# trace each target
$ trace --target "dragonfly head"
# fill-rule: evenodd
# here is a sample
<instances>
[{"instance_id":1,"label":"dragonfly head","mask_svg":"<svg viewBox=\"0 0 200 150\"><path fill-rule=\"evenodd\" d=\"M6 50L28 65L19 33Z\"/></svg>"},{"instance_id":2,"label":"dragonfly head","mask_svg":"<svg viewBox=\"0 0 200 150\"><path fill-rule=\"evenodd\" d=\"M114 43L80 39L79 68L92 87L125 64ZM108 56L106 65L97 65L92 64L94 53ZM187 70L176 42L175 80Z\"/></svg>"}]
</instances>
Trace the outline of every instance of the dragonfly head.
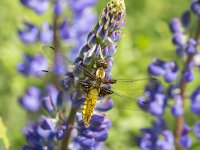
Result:
<instances>
[{"instance_id":1,"label":"dragonfly head","mask_svg":"<svg viewBox=\"0 0 200 150\"><path fill-rule=\"evenodd\" d=\"M100 61L99 59L96 63L96 67L99 68L103 67L101 68L106 69L108 68L108 64L106 60L102 59Z\"/></svg>"}]
</instances>

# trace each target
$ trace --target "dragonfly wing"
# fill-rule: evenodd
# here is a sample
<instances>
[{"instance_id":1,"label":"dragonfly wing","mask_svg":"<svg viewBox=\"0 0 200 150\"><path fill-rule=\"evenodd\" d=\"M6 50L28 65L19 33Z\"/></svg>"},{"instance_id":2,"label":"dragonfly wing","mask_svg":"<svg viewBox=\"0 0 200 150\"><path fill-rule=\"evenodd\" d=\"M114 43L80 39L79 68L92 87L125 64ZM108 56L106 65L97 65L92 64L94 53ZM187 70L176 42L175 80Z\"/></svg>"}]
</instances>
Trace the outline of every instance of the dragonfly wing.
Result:
<instances>
[{"instance_id":1,"label":"dragonfly wing","mask_svg":"<svg viewBox=\"0 0 200 150\"><path fill-rule=\"evenodd\" d=\"M56 74L63 74L61 73L65 74L67 72L72 72L74 67L75 67L75 65L69 61L68 60L61 52L56 52L56 51L53 47L49 46L43 46L43 53L48 59L51 66L52 67L53 65L53 68L50 69Z\"/></svg>"},{"instance_id":2,"label":"dragonfly wing","mask_svg":"<svg viewBox=\"0 0 200 150\"><path fill-rule=\"evenodd\" d=\"M100 89L100 93L99 96L102 97L108 96L109 97L113 99L114 105L116 107L120 108L120 109L122 108L135 111L136 110L140 110L140 109L137 104L137 98L142 95L143 95L143 91L142 90L140 91L135 91L133 95L133 93L131 94L125 93L121 94L117 93L119 92L113 91L105 87L101 87ZM126 90L125 92L127 92Z\"/></svg>"},{"instance_id":3,"label":"dragonfly wing","mask_svg":"<svg viewBox=\"0 0 200 150\"><path fill-rule=\"evenodd\" d=\"M95 77L92 73L91 75L91 71L88 70L82 66L83 65L79 63L81 62L79 62L75 64L74 64L68 60L66 56L65 56L61 53L60 52L56 52L56 51L53 47L49 46L44 46L43 49L43 51L45 55L51 62L51 63L55 64L56 60L55 56L59 57L56 59L63 61L60 63L63 64L64 64L65 68L63 68L61 64L59 67L59 65L56 66L57 69L62 71L63 69L66 72L72 72L72 71L77 73L79 74L83 74L88 77L92 80L95 80Z\"/></svg>"},{"instance_id":4,"label":"dragonfly wing","mask_svg":"<svg viewBox=\"0 0 200 150\"><path fill-rule=\"evenodd\" d=\"M144 91L144 90L146 86L147 85L151 82L154 82L158 80L154 78L145 78L141 79L134 80L122 79L118 79L115 81L117 82L111 85L111 89L114 91L119 92L122 94L124 94L128 96L132 93L135 93L137 91Z\"/></svg>"},{"instance_id":5,"label":"dragonfly wing","mask_svg":"<svg viewBox=\"0 0 200 150\"><path fill-rule=\"evenodd\" d=\"M111 85L111 89L113 92L113 94L109 95L113 100L115 105L120 108L123 108L131 110L140 110L137 99L141 96L145 94L144 93L146 86L152 83L159 82L157 79L153 78L142 78L144 79L130 80L122 79L116 80L116 83ZM148 105L150 103L146 101L143 102L139 102L142 103L144 103L144 105Z\"/></svg>"},{"instance_id":6,"label":"dragonfly wing","mask_svg":"<svg viewBox=\"0 0 200 150\"><path fill-rule=\"evenodd\" d=\"M141 111L140 107L138 106L137 97L139 97L137 92L136 91L135 95L126 96L115 92L112 94L108 96L112 98L114 103L114 107L121 109L124 109L134 111L139 111L137 110ZM145 102L144 103L145 105Z\"/></svg>"}]
</instances>

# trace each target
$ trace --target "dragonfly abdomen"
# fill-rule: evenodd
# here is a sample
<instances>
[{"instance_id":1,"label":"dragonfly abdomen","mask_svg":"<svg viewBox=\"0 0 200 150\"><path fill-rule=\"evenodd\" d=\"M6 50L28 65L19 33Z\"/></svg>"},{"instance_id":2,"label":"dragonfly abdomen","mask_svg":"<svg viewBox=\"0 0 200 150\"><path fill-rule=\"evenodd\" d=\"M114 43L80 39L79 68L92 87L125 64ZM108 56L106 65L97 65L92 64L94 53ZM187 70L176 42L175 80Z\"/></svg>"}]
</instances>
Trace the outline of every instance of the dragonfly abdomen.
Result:
<instances>
[{"instance_id":1,"label":"dragonfly abdomen","mask_svg":"<svg viewBox=\"0 0 200 150\"><path fill-rule=\"evenodd\" d=\"M93 113L96 103L99 93L97 89L91 89L88 93L85 100L83 108L82 115L83 122L85 126L88 126L90 121L93 114Z\"/></svg>"}]
</instances>

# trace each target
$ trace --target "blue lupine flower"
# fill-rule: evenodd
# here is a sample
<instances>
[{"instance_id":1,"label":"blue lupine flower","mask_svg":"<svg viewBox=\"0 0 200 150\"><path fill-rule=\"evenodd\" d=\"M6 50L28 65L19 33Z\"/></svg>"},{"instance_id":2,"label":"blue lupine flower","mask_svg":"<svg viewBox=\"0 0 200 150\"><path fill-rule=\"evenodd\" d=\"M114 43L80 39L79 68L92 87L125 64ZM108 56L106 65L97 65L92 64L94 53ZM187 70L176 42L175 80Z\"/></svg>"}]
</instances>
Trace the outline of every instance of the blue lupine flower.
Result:
<instances>
[{"instance_id":1,"label":"blue lupine flower","mask_svg":"<svg viewBox=\"0 0 200 150\"><path fill-rule=\"evenodd\" d=\"M41 103L40 99L41 95L41 91L36 87L29 87L26 91L25 95L19 99L19 101L22 107L28 111L31 112L37 112L40 108Z\"/></svg>"},{"instance_id":2,"label":"blue lupine flower","mask_svg":"<svg viewBox=\"0 0 200 150\"><path fill-rule=\"evenodd\" d=\"M178 67L176 62L169 62L167 63L166 72L164 76L165 81L169 83L172 82L177 79L178 71Z\"/></svg>"},{"instance_id":3,"label":"blue lupine flower","mask_svg":"<svg viewBox=\"0 0 200 150\"><path fill-rule=\"evenodd\" d=\"M184 45L185 44L186 44L187 39L185 35L181 33L177 32L174 34L173 33L173 37L172 40L173 44L180 46Z\"/></svg>"},{"instance_id":4,"label":"blue lupine flower","mask_svg":"<svg viewBox=\"0 0 200 150\"><path fill-rule=\"evenodd\" d=\"M153 125L152 128L146 128L142 130L143 136L139 138L138 144L139 144L141 149L148 150L160 149L165 150L171 150L175 148L178 149L189 149L192 145L192 141L188 133L192 130L186 125L184 125L185 112L184 107L186 99L186 89L187 83L193 81L194 77L194 67L200 67L200 62L198 48L199 30L199 26L197 27L196 32L193 37L189 34L187 32L193 33L193 24L191 23L192 15L191 11L185 11L181 18L175 18L170 22L169 26L173 36L172 40L174 45L176 46L176 52L182 62L182 67L180 72L177 65L179 62L172 61L170 62L166 62L158 59L154 59L150 64L148 68L150 75L159 76L163 76L165 81L169 83L173 81L176 81L174 85L169 85L167 88L167 92L166 94L164 88L160 88L158 93L158 87L163 87L150 83L145 90L145 96L139 98L138 101L139 106L146 111L147 111L156 116L156 119L160 119L163 118L162 110L164 113L166 106L162 109L159 104L162 104L155 101L155 95L162 94L166 96L166 99L173 99L174 103L171 108L171 112L174 117L176 117L176 122L174 138L171 132L171 139L169 143L166 140L160 139L160 135L163 135L163 130L168 128L156 128ZM191 102L190 106L191 110L194 114L199 115L200 113L200 103L199 105L200 97L200 86L190 95ZM200 14L200 0L193 0L191 5L191 9L199 18ZM200 140L200 122L198 121L193 128L195 134L198 140ZM142 104L143 101L148 102L147 105ZM175 144L173 147L173 143Z\"/></svg>"},{"instance_id":5,"label":"blue lupine flower","mask_svg":"<svg viewBox=\"0 0 200 150\"><path fill-rule=\"evenodd\" d=\"M20 0L23 5L29 8L30 8L38 14L42 14L43 13L48 9L50 1L48 0Z\"/></svg>"},{"instance_id":6,"label":"blue lupine flower","mask_svg":"<svg viewBox=\"0 0 200 150\"><path fill-rule=\"evenodd\" d=\"M23 146L22 150L36 150L34 149L41 150L53 150L53 147L51 146L45 146L41 147L43 146L39 147L34 147L26 145L24 146Z\"/></svg>"},{"instance_id":7,"label":"blue lupine flower","mask_svg":"<svg viewBox=\"0 0 200 150\"><path fill-rule=\"evenodd\" d=\"M140 108L145 111L148 111L149 107L148 103L146 103L150 101L148 98L144 97L138 97L137 99L137 103ZM145 102L145 103L144 104L144 102Z\"/></svg>"},{"instance_id":8,"label":"blue lupine flower","mask_svg":"<svg viewBox=\"0 0 200 150\"><path fill-rule=\"evenodd\" d=\"M163 61L156 58L154 58L152 63L150 63L149 67L148 65L148 70L151 75L158 76L163 76L164 75L166 71L165 70L166 66L165 68L166 65L166 62Z\"/></svg>"},{"instance_id":9,"label":"blue lupine flower","mask_svg":"<svg viewBox=\"0 0 200 150\"><path fill-rule=\"evenodd\" d=\"M26 126L23 130L23 132L26 137L27 141L30 146L24 146L24 148L29 148L41 150L45 149L45 148L53 150L54 148L58 147L58 145L57 140L64 137L65 130L67 129L66 125L61 125L58 127L56 123L56 120L42 116L40 119L39 123L33 121L29 121L27 127ZM54 145L55 143L56 145L56 146Z\"/></svg>"},{"instance_id":10,"label":"blue lupine flower","mask_svg":"<svg viewBox=\"0 0 200 150\"><path fill-rule=\"evenodd\" d=\"M195 65L193 59L192 61L188 62L187 66L186 66L184 71L183 74L183 79L186 81L184 82L188 82L187 83L192 81L194 79L194 75L193 71L194 65Z\"/></svg>"},{"instance_id":11,"label":"blue lupine flower","mask_svg":"<svg viewBox=\"0 0 200 150\"><path fill-rule=\"evenodd\" d=\"M166 96L164 94L158 93L156 94L155 95L153 100L154 101L150 103L149 106L149 112L153 115L157 116L161 116L164 112L164 108L166 105Z\"/></svg>"},{"instance_id":12,"label":"blue lupine flower","mask_svg":"<svg viewBox=\"0 0 200 150\"><path fill-rule=\"evenodd\" d=\"M54 123L53 120L50 118L44 117L46 116L41 116L40 121L40 125L42 129L47 130L54 130L56 127L55 121Z\"/></svg>"},{"instance_id":13,"label":"blue lupine flower","mask_svg":"<svg viewBox=\"0 0 200 150\"><path fill-rule=\"evenodd\" d=\"M44 108L49 112L51 113L55 113L60 106L62 106L63 102L62 96L62 92L59 92L57 88L51 84L48 84L46 87L46 91L45 95L42 99L42 103Z\"/></svg>"},{"instance_id":14,"label":"blue lupine flower","mask_svg":"<svg viewBox=\"0 0 200 150\"><path fill-rule=\"evenodd\" d=\"M30 121L29 121L27 125L28 126L24 128L23 131L24 134L28 143L32 146L40 146L42 142L43 139L38 132L38 124L36 122Z\"/></svg>"},{"instance_id":15,"label":"blue lupine flower","mask_svg":"<svg viewBox=\"0 0 200 150\"><path fill-rule=\"evenodd\" d=\"M172 132L168 130L166 130L166 128L164 120L160 119L158 119L152 124L152 128L145 128L141 129L143 136L138 138L138 143L140 146L141 150L152 150L156 149L163 150L169 150L173 149L174 145L174 138Z\"/></svg>"},{"instance_id":16,"label":"blue lupine flower","mask_svg":"<svg viewBox=\"0 0 200 150\"><path fill-rule=\"evenodd\" d=\"M195 135L198 140L200 141L200 121L199 121L194 125L193 130Z\"/></svg>"},{"instance_id":17,"label":"blue lupine flower","mask_svg":"<svg viewBox=\"0 0 200 150\"><path fill-rule=\"evenodd\" d=\"M194 78L193 70L189 68L188 68L184 71L183 75L183 79L184 77L185 82L191 82Z\"/></svg>"},{"instance_id":18,"label":"blue lupine flower","mask_svg":"<svg viewBox=\"0 0 200 150\"><path fill-rule=\"evenodd\" d=\"M180 139L180 143L182 147L188 149L186 148L190 148L192 144L192 141L190 137L186 135L184 137L183 135Z\"/></svg>"},{"instance_id":19,"label":"blue lupine flower","mask_svg":"<svg viewBox=\"0 0 200 150\"><path fill-rule=\"evenodd\" d=\"M97 104L95 109L99 111L104 111L102 112L107 111L113 108L114 104L112 100L113 99L108 98L102 102L98 104Z\"/></svg>"},{"instance_id":20,"label":"blue lupine flower","mask_svg":"<svg viewBox=\"0 0 200 150\"><path fill-rule=\"evenodd\" d=\"M181 21L179 18L175 18L171 20L169 24L170 29L172 33L178 33L176 32L180 33L183 33L184 30L182 26Z\"/></svg>"},{"instance_id":21,"label":"blue lupine flower","mask_svg":"<svg viewBox=\"0 0 200 150\"><path fill-rule=\"evenodd\" d=\"M94 30L89 33L87 40L87 44L81 49L79 57L76 59L75 63L76 63L87 68L88 70L92 70L92 69L91 65L95 63L94 61L97 60L102 59L101 52L104 49L105 45L110 46L114 46L112 50L115 48L120 38L120 30L123 26L125 17L125 10L124 1L116 1L114 0L107 4L107 5L103 12L100 20L97 24ZM79 132L78 137L74 139L74 144L76 144L73 149L85 149L89 150L92 149L96 149L96 147L100 145L100 148L102 144L98 144L103 142L107 139L108 135L108 131L111 125L110 121L104 116L103 115L93 114L92 118L90 122L90 126L86 128L83 123L82 117L81 119L79 115L77 117L79 127L80 127L78 131ZM109 99L108 103L112 105L106 108L105 106L100 108L102 110L107 110L111 108L113 103ZM80 77L81 77L79 72L77 75L76 69L77 71L76 66L73 72L74 75ZM103 57L107 60L112 56L107 56L105 52ZM111 68L108 69L106 73L107 76ZM110 60L110 64L114 63L113 62L111 58ZM110 22L110 26L108 26L109 21ZM74 99L77 101L78 97ZM119 9L115 9L115 7L117 8ZM113 20L113 22L111 21L109 20ZM119 13L119 18L118 16ZM109 33L110 35L107 34Z\"/></svg>"},{"instance_id":22,"label":"blue lupine flower","mask_svg":"<svg viewBox=\"0 0 200 150\"><path fill-rule=\"evenodd\" d=\"M198 0L193 0L191 5L191 9L193 12L194 13L198 16L200 16L200 1Z\"/></svg>"},{"instance_id":23,"label":"blue lupine flower","mask_svg":"<svg viewBox=\"0 0 200 150\"><path fill-rule=\"evenodd\" d=\"M200 87L198 87L192 94L190 98L191 98L191 104L190 105L191 111L197 115L199 115L200 113Z\"/></svg>"},{"instance_id":24,"label":"blue lupine flower","mask_svg":"<svg viewBox=\"0 0 200 150\"><path fill-rule=\"evenodd\" d=\"M54 9L55 14L58 16L59 16L63 13L65 8L66 8L67 4L67 1L65 0L55 0Z\"/></svg>"},{"instance_id":25,"label":"blue lupine flower","mask_svg":"<svg viewBox=\"0 0 200 150\"><path fill-rule=\"evenodd\" d=\"M178 73L178 67L176 63L177 62L167 62L160 60L156 58L155 58L152 63L151 62L148 68L148 70L151 75L158 76L163 76L165 81L168 82L174 82L172 81L176 80Z\"/></svg>"},{"instance_id":26,"label":"blue lupine flower","mask_svg":"<svg viewBox=\"0 0 200 150\"><path fill-rule=\"evenodd\" d=\"M158 116L162 115L167 104L167 99L163 92L163 87L160 83L156 81L153 81L148 84L145 90L145 97L143 96L138 98L137 101L140 108L151 113L152 114L156 116ZM155 109L155 107L157 108L159 109Z\"/></svg>"},{"instance_id":27,"label":"blue lupine flower","mask_svg":"<svg viewBox=\"0 0 200 150\"><path fill-rule=\"evenodd\" d=\"M182 100L180 96L181 95L176 95L174 99L175 99L175 103L171 108L171 112L173 116L178 117L183 114L183 110L184 112L182 105Z\"/></svg>"},{"instance_id":28,"label":"blue lupine flower","mask_svg":"<svg viewBox=\"0 0 200 150\"><path fill-rule=\"evenodd\" d=\"M86 96L85 95L82 95L82 97L78 97L78 92L75 92L71 96L72 105L73 107L77 107L77 108L80 107L84 102L85 101L85 98ZM78 97L78 98L77 97Z\"/></svg>"},{"instance_id":29,"label":"blue lupine flower","mask_svg":"<svg viewBox=\"0 0 200 150\"><path fill-rule=\"evenodd\" d=\"M74 12L74 16L71 22L71 24L70 26L67 19L62 20L64 21L59 25L60 31L60 37L63 39L68 41L72 47L71 52L70 50L69 57L72 62L73 62L77 56L76 54L79 53L80 50L83 45L86 41L86 33L87 35L93 26L96 20L97 19L96 14L93 13L92 14L90 9L86 9L86 7L83 7L81 12ZM73 9L74 5L80 4L84 2L74 1L73 0L73 5L69 5L73 12ZM87 7L92 6L88 5Z\"/></svg>"},{"instance_id":30,"label":"blue lupine flower","mask_svg":"<svg viewBox=\"0 0 200 150\"><path fill-rule=\"evenodd\" d=\"M75 0L69 0L70 7L74 13L81 13L81 11L85 10L86 7L91 7L95 5L96 5L97 1L98 0L79 0L73 1Z\"/></svg>"},{"instance_id":31,"label":"blue lupine flower","mask_svg":"<svg viewBox=\"0 0 200 150\"><path fill-rule=\"evenodd\" d=\"M185 136L183 135L188 135L188 134L191 130L191 128L186 124L185 124L182 131L182 135Z\"/></svg>"},{"instance_id":32,"label":"blue lupine flower","mask_svg":"<svg viewBox=\"0 0 200 150\"><path fill-rule=\"evenodd\" d=\"M44 108L51 114L48 114L56 118L52 118L41 116L39 123L30 121L28 125L24 130L24 133L27 139L28 144L23 147L24 150L34 149L43 150L49 150L58 149L58 144L57 140L61 140L65 137L66 129L67 129L66 122L66 117L63 113L63 116L61 112L66 109L65 103L63 103L63 93L58 90L52 84L47 85L45 95L40 92L40 96L30 95L26 94L20 101L22 106L29 111L38 111L41 107L41 102ZM65 20L60 26L60 28L57 28L58 32L64 40L67 39L70 47L72 47L74 55L75 60L75 55L80 49L86 41L85 35L90 31L93 26L94 21L96 21L96 15L90 11L90 8L98 2L96 0L84 1L76 1L56 0L54 4L54 17L62 17L60 16L64 11L65 7L68 6L72 11L73 15L73 19L65 19L67 20L71 20L68 25ZM53 26L52 26L46 22L42 23L41 27L38 27L32 24L25 22L25 30L18 30L19 36L24 43L29 44L36 42L38 40L45 44L49 44L53 42ZM43 70L47 70L47 64L45 59L40 55L32 56L27 53L24 57L24 61L17 66L17 69L23 74L29 76L29 75L40 76L39 71ZM21 0L22 4L39 14L44 13L47 9L49 5L50 1L48 0ZM57 75L64 75L68 72L70 72L69 68L65 68L64 61L62 57L57 52L53 60L54 60L53 73ZM102 143L106 138L108 134L108 126L106 126L107 122L105 121L103 126L99 127L99 131L94 130L94 132L96 139L94 147L102 147ZM74 99L73 106L79 106L84 102L85 96L79 98L82 100L76 99L76 94L75 91L72 95L68 95L68 93L64 96L68 98ZM65 85L65 89L68 91L73 82L72 73L67 73ZM60 20L58 20L58 26ZM106 130L103 130L105 126ZM81 63L81 60L78 61ZM66 4L70 3L70 5Z\"/></svg>"},{"instance_id":33,"label":"blue lupine flower","mask_svg":"<svg viewBox=\"0 0 200 150\"><path fill-rule=\"evenodd\" d=\"M73 23L72 29L73 28L76 32L76 38L77 38L86 34L88 34L88 33L91 29L93 27L94 23L95 22L97 18L96 14L94 14L90 11L92 10L86 10L82 12L82 13L75 16L72 23Z\"/></svg>"},{"instance_id":34,"label":"blue lupine flower","mask_svg":"<svg viewBox=\"0 0 200 150\"><path fill-rule=\"evenodd\" d=\"M43 22L41 28L39 36L40 41L45 44L49 44L53 42L53 30L51 26L46 22Z\"/></svg>"},{"instance_id":35,"label":"blue lupine flower","mask_svg":"<svg viewBox=\"0 0 200 150\"><path fill-rule=\"evenodd\" d=\"M85 35L89 33L89 32L93 26L97 18L96 14L91 13L91 11L89 10L85 10L87 11L84 11L80 14L74 16L72 23L72 26L70 28L70 33L69 35L67 30L69 30L67 26L64 28L65 30L61 30L61 34L61 35L64 34L66 37L70 36L70 39L67 40L70 40L73 44L74 46L69 54L69 56L70 60L74 61L77 56L78 55L74 55L78 53L79 53L81 48L84 44L86 41L86 37ZM63 31L64 31L64 33L62 33Z\"/></svg>"},{"instance_id":36,"label":"blue lupine flower","mask_svg":"<svg viewBox=\"0 0 200 150\"><path fill-rule=\"evenodd\" d=\"M61 23L59 27L60 27L60 37L65 40L71 38L71 30L68 24L68 23L67 19L64 19L62 23Z\"/></svg>"},{"instance_id":37,"label":"blue lupine flower","mask_svg":"<svg viewBox=\"0 0 200 150\"><path fill-rule=\"evenodd\" d=\"M80 57L76 58L75 63L80 66L84 66L86 69L90 70L92 69L91 64L94 64L95 59L93 58L97 58L97 60L102 59L100 55L100 51L102 51L104 46L106 45L110 46L114 45L113 52L115 47L116 49L116 45L119 40L120 34L120 30L123 26L125 19L125 9L123 0L122 3L120 0L120 3L115 5L114 6L111 1L104 10L101 17L100 21L97 24L94 30L89 33L87 40L87 44L81 49L80 53ZM76 66L73 71L73 75L76 76L80 77L80 69ZM115 15L111 15L113 14L112 9L109 5L113 7L117 7L121 8L119 10L115 10ZM107 26L106 21L107 23L111 20L113 20L114 21L110 22L110 26ZM105 58L108 59L110 57L105 55ZM105 18L107 17L106 13L111 18ZM97 32L101 29L101 34ZM108 38L108 33L110 33L110 35ZM117 38L114 36L113 35L117 35ZM116 3L115 0L113 3Z\"/></svg>"},{"instance_id":38,"label":"blue lupine flower","mask_svg":"<svg viewBox=\"0 0 200 150\"><path fill-rule=\"evenodd\" d=\"M183 114L184 110L183 111L183 107L182 104L183 106L181 95L180 97L179 93L174 92L174 93L172 91L176 90L174 88L176 87L170 87L171 92L172 92L170 95L170 96L174 99L175 103L171 108L171 112L174 117L178 117Z\"/></svg>"},{"instance_id":39,"label":"blue lupine flower","mask_svg":"<svg viewBox=\"0 0 200 150\"><path fill-rule=\"evenodd\" d=\"M40 117L40 123L39 121L40 126L39 131L41 131L41 135L49 140L50 143L52 139L53 140L59 140L64 138L65 136L65 132L67 128L66 123L65 121L65 124L59 124L59 127L57 121L57 120L43 116Z\"/></svg>"},{"instance_id":40,"label":"blue lupine flower","mask_svg":"<svg viewBox=\"0 0 200 150\"><path fill-rule=\"evenodd\" d=\"M60 53L56 53L54 57L53 72L55 75L63 75L67 72L65 71L69 71L71 70L67 70L71 68L67 68L65 64L65 61L63 57Z\"/></svg>"},{"instance_id":41,"label":"blue lupine flower","mask_svg":"<svg viewBox=\"0 0 200 150\"><path fill-rule=\"evenodd\" d=\"M182 24L184 28L189 28L191 24L191 12L189 11L185 11L182 16L181 19Z\"/></svg>"},{"instance_id":42,"label":"blue lupine flower","mask_svg":"<svg viewBox=\"0 0 200 150\"><path fill-rule=\"evenodd\" d=\"M167 94L169 98L178 99L177 103L178 101L179 103L180 97L179 98L180 93L180 90L178 85L177 84L173 85L175 84L172 84L168 87Z\"/></svg>"},{"instance_id":43,"label":"blue lupine flower","mask_svg":"<svg viewBox=\"0 0 200 150\"><path fill-rule=\"evenodd\" d=\"M24 58L23 62L18 64L17 66L17 70L24 75L29 76L37 76L41 75L38 73L43 69L47 69L47 62L45 58L41 55L38 55L32 56L28 54L24 54Z\"/></svg>"},{"instance_id":44,"label":"blue lupine flower","mask_svg":"<svg viewBox=\"0 0 200 150\"><path fill-rule=\"evenodd\" d=\"M26 22L24 22L25 28L25 30L18 30L18 34L22 42L24 42L26 44L30 44L34 43L37 39L39 34L39 30L38 27L33 24Z\"/></svg>"},{"instance_id":45,"label":"blue lupine flower","mask_svg":"<svg viewBox=\"0 0 200 150\"><path fill-rule=\"evenodd\" d=\"M192 39L189 39L188 44L186 48L186 52L188 55L195 54L196 50L197 43L196 40Z\"/></svg>"},{"instance_id":46,"label":"blue lupine flower","mask_svg":"<svg viewBox=\"0 0 200 150\"><path fill-rule=\"evenodd\" d=\"M161 136L163 136L163 139L156 140L158 141L156 143L157 149L164 150L170 150L174 149L174 138L172 132L168 130L164 130L163 132L162 130Z\"/></svg>"},{"instance_id":47,"label":"blue lupine flower","mask_svg":"<svg viewBox=\"0 0 200 150\"><path fill-rule=\"evenodd\" d=\"M94 114L92 117L91 123L90 127L86 128L84 127L82 119L80 114L77 115L77 120L79 125L83 127L79 130L78 137L74 139L74 144L73 149L80 150L81 148L89 150L95 149L101 145L98 144L106 140L108 136L108 129L110 128L111 124L109 120L105 116L97 114Z\"/></svg>"}]
</instances>

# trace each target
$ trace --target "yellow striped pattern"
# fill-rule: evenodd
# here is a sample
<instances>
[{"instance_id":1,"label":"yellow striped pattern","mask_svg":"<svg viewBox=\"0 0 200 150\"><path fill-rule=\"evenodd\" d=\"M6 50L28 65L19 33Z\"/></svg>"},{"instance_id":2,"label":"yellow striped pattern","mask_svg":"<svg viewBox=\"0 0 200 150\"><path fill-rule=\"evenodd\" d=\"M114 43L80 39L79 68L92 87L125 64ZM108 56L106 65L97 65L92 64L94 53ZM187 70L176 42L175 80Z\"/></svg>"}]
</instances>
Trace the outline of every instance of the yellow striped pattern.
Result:
<instances>
[{"instance_id":1,"label":"yellow striped pattern","mask_svg":"<svg viewBox=\"0 0 200 150\"><path fill-rule=\"evenodd\" d=\"M96 103L99 93L97 90L98 89L91 89L88 93L86 97L86 100L85 100L82 112L82 117L84 125L87 126L89 125L91 118L93 114L93 113Z\"/></svg>"}]
</instances>

